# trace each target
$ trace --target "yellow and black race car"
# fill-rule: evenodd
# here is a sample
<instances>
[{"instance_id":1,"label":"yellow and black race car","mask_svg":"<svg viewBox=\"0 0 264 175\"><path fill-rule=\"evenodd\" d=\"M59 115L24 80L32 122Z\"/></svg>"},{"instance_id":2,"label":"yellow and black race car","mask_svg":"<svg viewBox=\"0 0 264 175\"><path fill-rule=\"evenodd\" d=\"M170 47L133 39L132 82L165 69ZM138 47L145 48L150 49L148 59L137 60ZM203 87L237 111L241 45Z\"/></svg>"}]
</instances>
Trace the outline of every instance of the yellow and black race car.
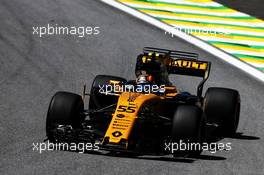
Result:
<instances>
[{"instance_id":1,"label":"yellow and black race car","mask_svg":"<svg viewBox=\"0 0 264 175\"><path fill-rule=\"evenodd\" d=\"M136 69L135 68L136 79L127 81L126 79L120 77L105 75L97 75L94 80L91 87L90 93L86 93L85 86L82 96L68 92L57 92L53 97L50 103L47 115L46 126L46 133L50 142L83 142L96 143L103 150L108 150L116 152L132 152L142 154L168 154L172 153L175 156L195 156L201 153L203 149L199 146L208 141L209 135L228 136L235 134L239 122L240 104L240 96L238 91L231 89L215 87L209 88L203 97L203 86L209 75L211 63L198 60L198 55L193 53L146 47L143 51L137 58ZM171 74L176 74L201 77L201 81L198 86L196 96L187 92L181 92L170 82L168 76ZM192 144L197 146L193 149L180 150L173 146L178 143ZM89 104L88 109L84 109L84 101L86 96L89 96ZM172 145L173 150L165 149Z\"/></svg>"}]
</instances>

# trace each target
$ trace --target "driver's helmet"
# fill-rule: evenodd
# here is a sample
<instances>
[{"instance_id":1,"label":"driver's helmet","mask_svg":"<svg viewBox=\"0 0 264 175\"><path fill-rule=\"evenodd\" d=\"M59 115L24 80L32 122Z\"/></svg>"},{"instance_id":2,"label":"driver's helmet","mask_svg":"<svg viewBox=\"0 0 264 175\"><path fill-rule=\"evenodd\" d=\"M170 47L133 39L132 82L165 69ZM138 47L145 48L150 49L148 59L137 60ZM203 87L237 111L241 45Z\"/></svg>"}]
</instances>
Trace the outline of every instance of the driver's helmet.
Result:
<instances>
[{"instance_id":1,"label":"driver's helmet","mask_svg":"<svg viewBox=\"0 0 264 175\"><path fill-rule=\"evenodd\" d=\"M148 75L139 75L137 79L137 84L144 84L148 83L147 76Z\"/></svg>"},{"instance_id":2,"label":"driver's helmet","mask_svg":"<svg viewBox=\"0 0 264 175\"><path fill-rule=\"evenodd\" d=\"M136 80L137 84L142 84L153 83L153 76L151 75L141 74L143 75L139 75L137 78L137 82Z\"/></svg>"}]
</instances>

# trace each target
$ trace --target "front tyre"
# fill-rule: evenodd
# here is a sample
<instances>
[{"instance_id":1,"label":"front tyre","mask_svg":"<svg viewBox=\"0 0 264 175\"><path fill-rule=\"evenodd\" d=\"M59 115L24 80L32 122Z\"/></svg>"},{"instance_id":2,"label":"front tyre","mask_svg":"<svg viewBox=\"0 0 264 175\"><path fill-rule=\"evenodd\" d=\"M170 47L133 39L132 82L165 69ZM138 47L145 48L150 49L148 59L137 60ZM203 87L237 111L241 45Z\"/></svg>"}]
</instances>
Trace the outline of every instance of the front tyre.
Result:
<instances>
[{"instance_id":1,"label":"front tyre","mask_svg":"<svg viewBox=\"0 0 264 175\"><path fill-rule=\"evenodd\" d=\"M67 92L57 92L52 98L49 107L46 120L46 134L49 140L51 141L55 141L55 139L52 131L59 125L69 125L73 128L75 129L80 128L84 119L84 116L80 114L84 109L84 104L82 99L81 96L73 93Z\"/></svg>"},{"instance_id":2,"label":"front tyre","mask_svg":"<svg viewBox=\"0 0 264 175\"><path fill-rule=\"evenodd\" d=\"M177 151L173 152L174 157L182 156L186 156L193 157L200 155L202 151L201 147L204 140L205 134L205 124L203 116L203 111L199 107L195 106L182 105L177 108L174 115L173 119L171 137L172 139L172 143L177 143L176 147L177 146L178 146ZM192 145L191 147L189 146Z\"/></svg>"}]
</instances>

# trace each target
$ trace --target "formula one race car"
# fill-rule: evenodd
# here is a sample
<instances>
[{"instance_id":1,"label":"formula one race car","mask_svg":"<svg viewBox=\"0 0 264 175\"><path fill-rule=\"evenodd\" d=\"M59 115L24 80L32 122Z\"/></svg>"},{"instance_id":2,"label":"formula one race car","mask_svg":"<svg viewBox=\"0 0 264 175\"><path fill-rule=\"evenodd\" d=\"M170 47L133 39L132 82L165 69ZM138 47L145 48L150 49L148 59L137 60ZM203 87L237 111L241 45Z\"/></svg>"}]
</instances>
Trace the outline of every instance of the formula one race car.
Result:
<instances>
[{"instance_id":1,"label":"formula one race car","mask_svg":"<svg viewBox=\"0 0 264 175\"><path fill-rule=\"evenodd\" d=\"M198 145L208 142L207 138L209 134L217 134L220 136L230 136L236 133L239 121L240 107L240 96L238 91L231 89L215 87L209 88L203 97L203 86L209 75L211 63L209 62L198 60L198 55L193 53L146 47L143 51L137 58L135 73L136 73L136 80L127 80L120 77L105 75L98 75L95 77L91 87L90 94L86 93L85 86L82 96L68 92L58 92L53 96L48 109L46 124L46 131L47 137L50 142L55 142L96 143L100 149L115 152L131 152L141 154L161 155L172 154L175 156L195 156L200 154L203 150ZM187 92L181 92L169 81L168 74L176 74L201 77L202 80L198 86L196 96ZM180 143L192 143L196 145L196 149L187 150L165 149L165 145ZM90 96L88 109L84 109L84 101L86 96Z\"/></svg>"}]
</instances>

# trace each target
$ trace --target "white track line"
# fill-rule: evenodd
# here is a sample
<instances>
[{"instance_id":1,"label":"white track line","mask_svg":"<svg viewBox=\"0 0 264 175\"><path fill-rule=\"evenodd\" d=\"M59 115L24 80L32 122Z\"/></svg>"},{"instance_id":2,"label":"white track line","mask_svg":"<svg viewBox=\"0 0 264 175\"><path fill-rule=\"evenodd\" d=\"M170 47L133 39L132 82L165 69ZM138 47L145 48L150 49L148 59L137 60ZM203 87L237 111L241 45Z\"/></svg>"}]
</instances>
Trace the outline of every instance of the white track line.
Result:
<instances>
[{"instance_id":1,"label":"white track line","mask_svg":"<svg viewBox=\"0 0 264 175\"><path fill-rule=\"evenodd\" d=\"M100 0L103 2L109 5L119 9L135 17L136 17L161 29L169 32L175 36L176 36L196 46L217 57L246 72L257 79L263 82L264 82L264 73L260 71L246 63L241 61L236 58L217 48L197 38L179 31L173 27L154 18L138 11L125 5L113 0Z\"/></svg>"}]
</instances>

